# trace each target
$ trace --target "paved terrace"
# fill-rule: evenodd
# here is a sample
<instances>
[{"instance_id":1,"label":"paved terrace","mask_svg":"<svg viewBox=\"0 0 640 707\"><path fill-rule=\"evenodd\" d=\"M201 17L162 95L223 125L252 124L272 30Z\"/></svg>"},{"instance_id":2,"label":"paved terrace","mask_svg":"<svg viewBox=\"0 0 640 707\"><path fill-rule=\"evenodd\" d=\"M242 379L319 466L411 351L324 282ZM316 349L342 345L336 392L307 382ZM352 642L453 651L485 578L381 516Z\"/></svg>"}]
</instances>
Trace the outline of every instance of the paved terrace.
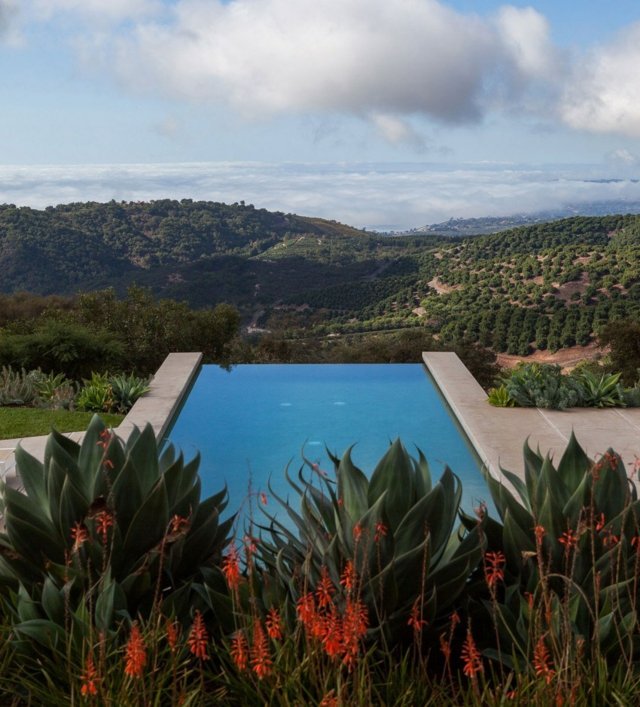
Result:
<instances>
[{"instance_id":1,"label":"paved terrace","mask_svg":"<svg viewBox=\"0 0 640 707\"><path fill-rule=\"evenodd\" d=\"M158 442L163 438L174 414L199 369L202 357L202 353L170 353L152 379L149 392L137 401L115 431L120 438L126 440L134 427L143 428L148 422L152 425ZM28 452L39 459L43 460L47 436L40 436L21 439L0 440L0 475L10 484L17 485L13 462L13 451L19 444ZM66 434L76 442L81 442L84 435L83 431Z\"/></svg>"},{"instance_id":2,"label":"paved terrace","mask_svg":"<svg viewBox=\"0 0 640 707\"><path fill-rule=\"evenodd\" d=\"M558 462L573 430L580 444L592 459L596 459L612 446L621 456L630 472L640 455L640 408L623 408L609 409L577 408L561 411L532 408L499 408L489 405L486 394L455 353L425 352L422 357L427 367L483 463L495 478L501 479L500 466L524 478L522 447L528 436L531 448L539 448L542 455L549 453Z\"/></svg>"}]
</instances>

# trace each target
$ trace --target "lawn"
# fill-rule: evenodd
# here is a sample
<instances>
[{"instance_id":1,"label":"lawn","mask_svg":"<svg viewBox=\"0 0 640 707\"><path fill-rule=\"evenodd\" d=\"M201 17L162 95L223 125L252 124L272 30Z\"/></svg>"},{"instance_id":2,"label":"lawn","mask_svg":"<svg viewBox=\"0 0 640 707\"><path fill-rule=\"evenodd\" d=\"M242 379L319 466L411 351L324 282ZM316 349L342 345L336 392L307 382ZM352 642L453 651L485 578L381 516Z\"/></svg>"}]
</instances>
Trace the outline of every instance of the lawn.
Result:
<instances>
[{"instance_id":1,"label":"lawn","mask_svg":"<svg viewBox=\"0 0 640 707\"><path fill-rule=\"evenodd\" d=\"M20 407L0 407L0 439L18 438L48 434L54 428L61 432L85 431L94 413L63 410L56 410ZM100 414L106 426L115 427L120 424L124 416L115 414Z\"/></svg>"}]
</instances>

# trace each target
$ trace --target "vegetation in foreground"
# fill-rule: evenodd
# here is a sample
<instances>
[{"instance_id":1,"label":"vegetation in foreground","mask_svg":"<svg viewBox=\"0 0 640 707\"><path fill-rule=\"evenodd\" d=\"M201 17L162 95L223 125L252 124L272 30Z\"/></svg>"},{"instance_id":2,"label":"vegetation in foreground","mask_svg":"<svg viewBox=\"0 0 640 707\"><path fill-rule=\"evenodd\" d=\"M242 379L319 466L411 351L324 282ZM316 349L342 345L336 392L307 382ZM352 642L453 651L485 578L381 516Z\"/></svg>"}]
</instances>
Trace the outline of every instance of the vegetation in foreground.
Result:
<instances>
[{"instance_id":1,"label":"vegetation in foreground","mask_svg":"<svg viewBox=\"0 0 640 707\"><path fill-rule=\"evenodd\" d=\"M474 518L459 511L460 482L450 469L435 483L423 455L413 459L396 440L368 478L346 456L335 460L332 476L310 462L289 478L295 503L275 497L268 489L254 489L251 496L263 510L244 521L219 518L225 507L226 491L201 500L197 459L186 463L171 447L159 455L151 429L138 432L124 445L95 417L81 446L53 432L42 464L20 450L17 460L26 493L3 489L5 532L0 535L0 697L9 704L319 704L631 704L639 687L638 610L640 567L640 501L624 463L611 449L593 463L573 437L557 467L525 445L525 480L505 471L513 490L486 479L499 517L492 518L482 506Z\"/></svg>"}]
</instances>

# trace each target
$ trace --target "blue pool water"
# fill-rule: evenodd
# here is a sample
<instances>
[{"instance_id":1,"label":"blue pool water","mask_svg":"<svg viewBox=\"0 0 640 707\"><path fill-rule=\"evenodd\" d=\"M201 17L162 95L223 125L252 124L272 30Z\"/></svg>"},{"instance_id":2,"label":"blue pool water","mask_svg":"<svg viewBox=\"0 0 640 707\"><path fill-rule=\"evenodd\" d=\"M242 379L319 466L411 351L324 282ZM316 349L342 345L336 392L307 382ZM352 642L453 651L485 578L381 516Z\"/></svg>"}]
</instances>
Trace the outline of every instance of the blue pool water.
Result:
<instances>
[{"instance_id":1,"label":"blue pool water","mask_svg":"<svg viewBox=\"0 0 640 707\"><path fill-rule=\"evenodd\" d=\"M226 481L230 496L229 510L234 511L242 506L246 513L250 478L253 499L259 491L268 493L267 481L270 477L275 492L285 497L290 489L284 477L284 470L288 463L294 475L302 464L302 455L328 472L333 469L325 450L325 445L338 457L353 443L352 460L369 476L392 440L399 436L412 455L417 445L427 457L434 482L438 479L446 464L461 478L463 485L463 505L468 510L489 496L479 470L479 464L466 439L453 421L426 369L420 364L263 365L239 365L228 371L216 366L203 366L168 435L168 439L190 458L199 450L202 457L200 472L203 484L203 495L209 495L221 489Z\"/></svg>"}]
</instances>

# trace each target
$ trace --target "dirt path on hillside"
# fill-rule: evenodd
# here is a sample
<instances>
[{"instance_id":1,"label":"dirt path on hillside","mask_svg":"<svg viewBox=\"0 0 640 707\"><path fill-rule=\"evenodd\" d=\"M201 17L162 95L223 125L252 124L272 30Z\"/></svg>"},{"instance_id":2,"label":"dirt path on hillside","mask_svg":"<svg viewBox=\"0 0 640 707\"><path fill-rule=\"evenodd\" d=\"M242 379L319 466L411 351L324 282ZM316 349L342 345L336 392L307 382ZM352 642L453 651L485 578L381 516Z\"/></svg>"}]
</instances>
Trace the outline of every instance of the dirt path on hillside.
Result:
<instances>
[{"instance_id":1,"label":"dirt path on hillside","mask_svg":"<svg viewBox=\"0 0 640 707\"><path fill-rule=\"evenodd\" d=\"M526 357L497 353L497 362L501 367L508 368L514 368L520 361L529 363L534 362L543 363L558 364L564 369L569 370L582 360L594 360L606 354L606 350L600 348L594 343L584 346L578 346L562 349L554 353L545 350L537 351Z\"/></svg>"}]
</instances>

